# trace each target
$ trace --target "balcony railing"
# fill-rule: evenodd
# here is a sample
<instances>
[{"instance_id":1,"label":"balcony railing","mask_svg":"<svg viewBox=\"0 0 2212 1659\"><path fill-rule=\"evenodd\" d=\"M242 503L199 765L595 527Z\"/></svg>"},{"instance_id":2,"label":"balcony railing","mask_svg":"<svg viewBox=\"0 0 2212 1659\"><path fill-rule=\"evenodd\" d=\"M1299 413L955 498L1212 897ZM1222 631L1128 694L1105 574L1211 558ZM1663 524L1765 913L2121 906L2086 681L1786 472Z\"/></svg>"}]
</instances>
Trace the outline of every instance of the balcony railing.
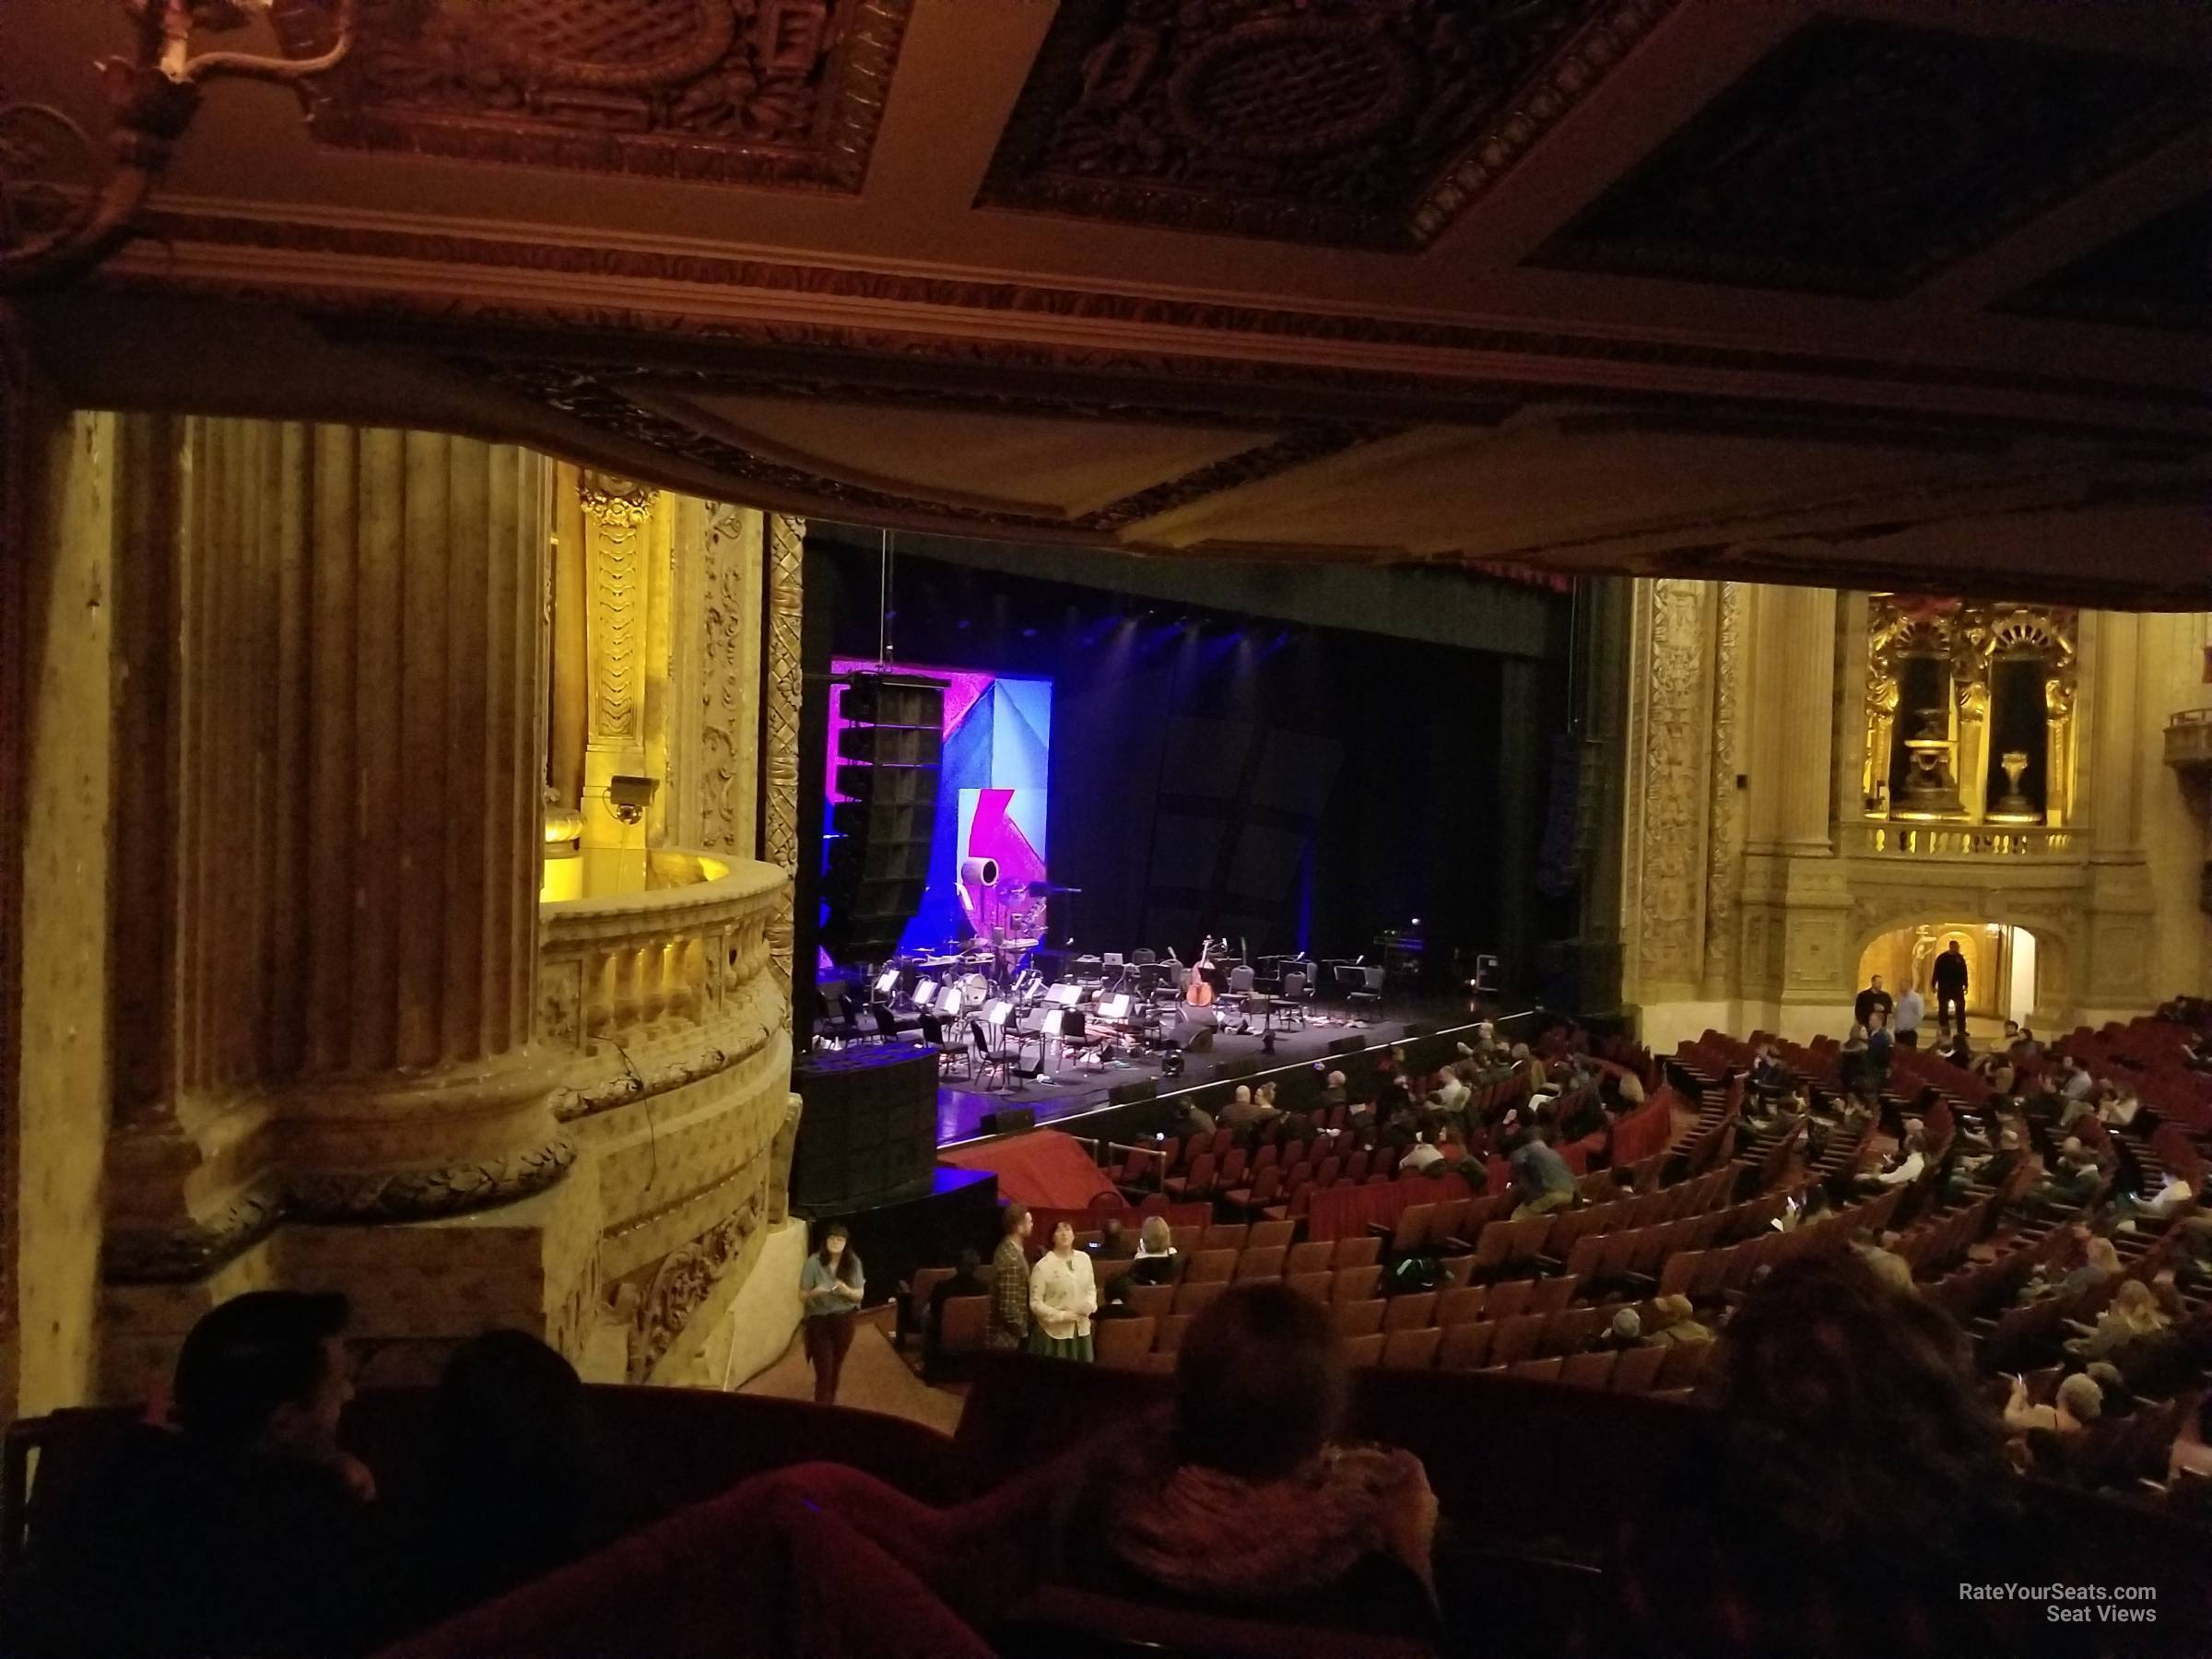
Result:
<instances>
[{"instance_id":1,"label":"balcony railing","mask_svg":"<svg viewBox=\"0 0 2212 1659\"><path fill-rule=\"evenodd\" d=\"M2171 718L2165 733L2165 760L2168 765L2188 771L2212 769L2212 707L2180 711Z\"/></svg>"},{"instance_id":2,"label":"balcony railing","mask_svg":"<svg viewBox=\"0 0 2212 1659\"><path fill-rule=\"evenodd\" d=\"M1880 856L1970 859L2061 857L2072 854L2081 843L2075 829L2026 825L1983 825L1929 822L1867 821L1842 826L1841 850L1847 853Z\"/></svg>"},{"instance_id":3,"label":"balcony railing","mask_svg":"<svg viewBox=\"0 0 2212 1659\"><path fill-rule=\"evenodd\" d=\"M784 900L788 879L772 865L688 852L657 851L650 854L646 887L641 891L545 903L541 907L539 1035L550 1047L576 1053L564 1115L589 1112L722 1069L758 1049L786 1018L784 1000L771 971L767 930Z\"/></svg>"}]
</instances>

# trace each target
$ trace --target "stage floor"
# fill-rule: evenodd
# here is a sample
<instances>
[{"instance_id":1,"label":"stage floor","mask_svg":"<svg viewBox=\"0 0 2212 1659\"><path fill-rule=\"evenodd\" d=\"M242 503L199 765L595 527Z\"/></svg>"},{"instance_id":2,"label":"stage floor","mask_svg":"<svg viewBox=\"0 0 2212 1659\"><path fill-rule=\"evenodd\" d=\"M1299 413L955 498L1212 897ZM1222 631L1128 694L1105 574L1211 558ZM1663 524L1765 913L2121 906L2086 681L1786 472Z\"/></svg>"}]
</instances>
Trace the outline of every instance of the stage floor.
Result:
<instances>
[{"instance_id":1,"label":"stage floor","mask_svg":"<svg viewBox=\"0 0 2212 1659\"><path fill-rule=\"evenodd\" d=\"M1166 1079L1155 1055L1138 1055L1098 1072L1070 1068L1057 1079L1048 1075L1013 1091L986 1091L956 1078L939 1087L937 1139L940 1147L982 1137L982 1117L1007 1106L1032 1108L1040 1125L1110 1108L1109 1091L1117 1085L1152 1080L1163 1094L1206 1081L1220 1060L1264 1056L1259 1032L1246 1035L1217 1034L1212 1052L1188 1055L1182 1077ZM1274 1053L1265 1056L1267 1065L1277 1067L1326 1059L1330 1042L1352 1035L1372 1044L1394 1040L1409 1021L1443 1028L1466 1024L1472 1018L1463 999L1405 999L1384 1004L1382 1018L1359 1026L1316 1020L1300 1030L1277 1030Z\"/></svg>"}]
</instances>

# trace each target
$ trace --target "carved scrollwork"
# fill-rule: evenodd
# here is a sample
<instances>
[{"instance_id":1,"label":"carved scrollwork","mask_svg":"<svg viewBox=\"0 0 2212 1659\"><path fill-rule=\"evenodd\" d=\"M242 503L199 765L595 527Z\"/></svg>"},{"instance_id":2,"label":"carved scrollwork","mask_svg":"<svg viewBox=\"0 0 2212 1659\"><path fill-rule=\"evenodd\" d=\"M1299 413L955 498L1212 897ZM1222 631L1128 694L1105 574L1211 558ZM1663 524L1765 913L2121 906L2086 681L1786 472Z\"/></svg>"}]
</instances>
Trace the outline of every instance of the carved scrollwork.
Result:
<instances>
[{"instance_id":1,"label":"carved scrollwork","mask_svg":"<svg viewBox=\"0 0 2212 1659\"><path fill-rule=\"evenodd\" d=\"M344 146L652 176L857 191L864 176L912 0L361 0L360 49L347 71L317 89L310 103L315 137ZM313 52L321 40L323 0L276 0L279 35L288 52Z\"/></svg>"},{"instance_id":2,"label":"carved scrollwork","mask_svg":"<svg viewBox=\"0 0 2212 1659\"><path fill-rule=\"evenodd\" d=\"M101 1277L109 1284L184 1283L201 1278L272 1231L286 1215L287 1198L281 1183L269 1181L241 1192L214 1214L171 1228L120 1226L111 1228L102 1241Z\"/></svg>"},{"instance_id":3,"label":"carved scrollwork","mask_svg":"<svg viewBox=\"0 0 2212 1659\"><path fill-rule=\"evenodd\" d=\"M798 860L798 725L803 688L802 620L805 520L785 514L768 515L768 641L763 686L764 792L761 806L761 857L790 875L795 875ZM793 979L794 935L791 901L786 899L770 923L768 935L771 959L780 986L788 993Z\"/></svg>"},{"instance_id":4,"label":"carved scrollwork","mask_svg":"<svg viewBox=\"0 0 2212 1659\"><path fill-rule=\"evenodd\" d=\"M133 233L138 214L198 109L201 84L226 76L301 82L332 70L347 55L354 35L356 0L340 0L326 39L317 50L290 62L235 52L192 53L192 41L200 32L218 33L241 27L266 0L122 0L135 29L132 56L106 58L98 65L109 105L111 171L97 179L98 146L78 124L49 106L17 103L0 107L0 292L73 277L112 253Z\"/></svg>"},{"instance_id":5,"label":"carved scrollwork","mask_svg":"<svg viewBox=\"0 0 2212 1659\"><path fill-rule=\"evenodd\" d=\"M465 1212L511 1202L546 1189L560 1180L575 1159L575 1148L560 1139L535 1149L496 1159L429 1168L383 1171L316 1173L292 1176L289 1184L289 1212L308 1219L354 1221L420 1219Z\"/></svg>"},{"instance_id":6,"label":"carved scrollwork","mask_svg":"<svg viewBox=\"0 0 2212 1659\"><path fill-rule=\"evenodd\" d=\"M631 1315L628 1374L630 1382L645 1382L762 1222L759 1195L748 1193L736 1210L696 1240L665 1257L636 1302Z\"/></svg>"}]
</instances>

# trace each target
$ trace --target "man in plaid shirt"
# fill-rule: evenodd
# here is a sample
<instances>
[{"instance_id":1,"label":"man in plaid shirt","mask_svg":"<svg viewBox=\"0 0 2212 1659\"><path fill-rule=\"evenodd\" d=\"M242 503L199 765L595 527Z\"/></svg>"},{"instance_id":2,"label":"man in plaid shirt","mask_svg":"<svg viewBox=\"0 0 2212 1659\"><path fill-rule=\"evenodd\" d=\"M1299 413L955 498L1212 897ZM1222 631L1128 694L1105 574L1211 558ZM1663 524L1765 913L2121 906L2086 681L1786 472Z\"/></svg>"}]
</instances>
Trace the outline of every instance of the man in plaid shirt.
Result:
<instances>
[{"instance_id":1,"label":"man in plaid shirt","mask_svg":"<svg viewBox=\"0 0 2212 1659\"><path fill-rule=\"evenodd\" d=\"M1026 1340L1030 1320L1030 1266L1024 1244L1031 1227L1031 1217L1026 1206L1010 1202L1002 1217L1003 1237L994 1257L994 1279L986 1344L993 1348L1020 1348Z\"/></svg>"}]
</instances>

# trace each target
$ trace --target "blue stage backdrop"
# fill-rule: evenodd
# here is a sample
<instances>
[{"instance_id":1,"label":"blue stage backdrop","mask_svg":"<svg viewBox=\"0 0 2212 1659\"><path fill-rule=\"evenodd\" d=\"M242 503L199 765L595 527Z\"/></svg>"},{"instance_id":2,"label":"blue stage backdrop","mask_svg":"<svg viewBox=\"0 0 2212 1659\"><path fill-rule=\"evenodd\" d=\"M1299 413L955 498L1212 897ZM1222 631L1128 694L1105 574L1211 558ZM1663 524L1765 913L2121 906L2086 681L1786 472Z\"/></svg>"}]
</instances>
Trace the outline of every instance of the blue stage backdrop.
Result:
<instances>
[{"instance_id":1,"label":"blue stage backdrop","mask_svg":"<svg viewBox=\"0 0 2212 1659\"><path fill-rule=\"evenodd\" d=\"M901 936L901 953L919 952L1002 928L1008 938L1034 939L1042 933L1045 900L1029 889L1046 883L1053 681L900 663L897 672L945 680L942 765L931 865L920 909ZM842 684L832 680L829 724L828 798L834 802L838 735L842 726ZM832 674L873 672L872 659L835 658ZM998 880L987 888L974 875L983 860L996 861Z\"/></svg>"}]
</instances>

